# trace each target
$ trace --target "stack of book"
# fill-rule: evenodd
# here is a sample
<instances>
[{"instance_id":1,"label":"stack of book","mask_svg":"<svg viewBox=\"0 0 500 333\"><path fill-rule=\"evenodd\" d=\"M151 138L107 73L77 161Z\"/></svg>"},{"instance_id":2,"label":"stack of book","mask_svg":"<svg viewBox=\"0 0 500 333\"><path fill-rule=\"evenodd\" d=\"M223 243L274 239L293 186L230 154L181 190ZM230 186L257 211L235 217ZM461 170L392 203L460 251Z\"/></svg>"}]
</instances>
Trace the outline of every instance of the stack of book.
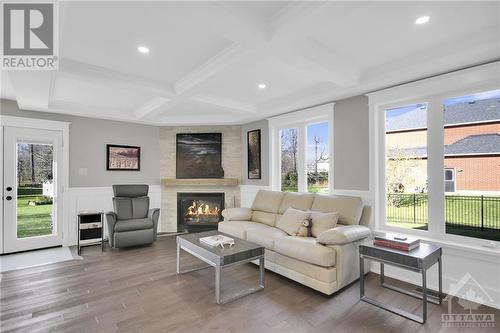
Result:
<instances>
[{"instance_id":1,"label":"stack of book","mask_svg":"<svg viewBox=\"0 0 500 333\"><path fill-rule=\"evenodd\" d=\"M214 247L219 247L223 248L227 245L230 247L234 246L235 243L233 238L228 237L223 235L214 235L216 236L212 236L204 237L199 239L201 243Z\"/></svg>"},{"instance_id":2,"label":"stack of book","mask_svg":"<svg viewBox=\"0 0 500 333\"><path fill-rule=\"evenodd\" d=\"M374 245L385 247L389 248L408 252L414 249L419 247L420 243L420 240L416 238L412 238L404 236L396 235L390 235L388 234L384 236L375 236Z\"/></svg>"}]
</instances>

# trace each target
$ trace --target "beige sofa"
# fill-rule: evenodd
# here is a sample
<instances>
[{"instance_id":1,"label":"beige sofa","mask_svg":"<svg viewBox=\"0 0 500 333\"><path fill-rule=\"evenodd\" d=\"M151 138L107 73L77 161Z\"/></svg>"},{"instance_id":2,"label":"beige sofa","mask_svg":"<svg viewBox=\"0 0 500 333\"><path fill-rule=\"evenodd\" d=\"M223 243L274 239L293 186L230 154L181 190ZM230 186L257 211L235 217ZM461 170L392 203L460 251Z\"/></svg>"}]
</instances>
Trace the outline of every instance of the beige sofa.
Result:
<instances>
[{"instance_id":1,"label":"beige sofa","mask_svg":"<svg viewBox=\"0 0 500 333\"><path fill-rule=\"evenodd\" d=\"M251 208L231 208L223 211L224 221L220 222L218 230L224 233L254 242L265 247L265 268L326 294L330 295L359 278L358 245L369 237L371 233L368 227L370 220L371 210L369 206L364 206L361 198L348 196L330 196L306 193L293 193L274 191L259 191L255 198ZM305 211L335 212L339 213L338 225L323 236L313 237L305 237L293 236L276 227L276 222L289 207Z\"/></svg>"}]
</instances>

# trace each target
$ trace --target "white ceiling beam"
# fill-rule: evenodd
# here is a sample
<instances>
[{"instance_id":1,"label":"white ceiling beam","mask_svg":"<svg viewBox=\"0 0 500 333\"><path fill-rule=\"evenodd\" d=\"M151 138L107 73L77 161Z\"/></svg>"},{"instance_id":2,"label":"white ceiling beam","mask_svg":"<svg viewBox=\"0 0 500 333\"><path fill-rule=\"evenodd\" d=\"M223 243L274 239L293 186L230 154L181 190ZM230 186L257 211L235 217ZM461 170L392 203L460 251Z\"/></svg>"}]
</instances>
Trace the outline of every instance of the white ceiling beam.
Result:
<instances>
[{"instance_id":1,"label":"white ceiling beam","mask_svg":"<svg viewBox=\"0 0 500 333\"><path fill-rule=\"evenodd\" d=\"M173 87L167 84L158 82L135 75L128 74L89 64L76 61L66 58L62 58L59 67L59 72L64 74L73 76L93 82L99 82L105 85L110 84L120 89L136 91L139 90L152 94L162 96L167 98L175 95Z\"/></svg>"},{"instance_id":2,"label":"white ceiling beam","mask_svg":"<svg viewBox=\"0 0 500 333\"><path fill-rule=\"evenodd\" d=\"M11 71L9 74L12 85L15 92L17 102L20 109L27 110L31 110L46 111L49 107L53 74L51 70L34 71L28 70L30 71Z\"/></svg>"},{"instance_id":3,"label":"white ceiling beam","mask_svg":"<svg viewBox=\"0 0 500 333\"><path fill-rule=\"evenodd\" d=\"M178 95L183 94L200 84L221 71L241 58L249 52L249 48L243 46L236 43L233 43L227 47L189 73L174 84L175 91Z\"/></svg>"},{"instance_id":4,"label":"white ceiling beam","mask_svg":"<svg viewBox=\"0 0 500 333\"><path fill-rule=\"evenodd\" d=\"M335 53L319 43L310 39L298 41L293 45L276 48L275 53L277 60L291 67L295 70L303 71L305 74L314 76L342 87L347 87L359 84L360 80L360 74L358 69L349 62L340 57L335 55Z\"/></svg>"},{"instance_id":5,"label":"white ceiling beam","mask_svg":"<svg viewBox=\"0 0 500 333\"><path fill-rule=\"evenodd\" d=\"M268 28L268 35L270 40L295 40L299 37L310 35L312 29L316 29L322 24L318 19L318 15L325 12L325 7L329 6L327 1L318 1L300 2L296 2L291 2L273 16Z\"/></svg>"},{"instance_id":6,"label":"white ceiling beam","mask_svg":"<svg viewBox=\"0 0 500 333\"><path fill-rule=\"evenodd\" d=\"M170 100L164 97L154 97L145 103L136 110L134 114L136 119L144 118L146 114L147 115L167 104Z\"/></svg>"},{"instance_id":7,"label":"white ceiling beam","mask_svg":"<svg viewBox=\"0 0 500 333\"><path fill-rule=\"evenodd\" d=\"M211 105L228 110L228 111L242 113L257 113L257 108L253 105L221 97L208 94L197 94L199 95L191 96L190 100L198 102L205 104Z\"/></svg>"},{"instance_id":8,"label":"white ceiling beam","mask_svg":"<svg viewBox=\"0 0 500 333\"><path fill-rule=\"evenodd\" d=\"M182 115L169 115L161 117L161 122L166 125L171 126L180 125L178 126L187 125L196 125L200 126L205 125L212 125L216 124L220 125L224 125L241 124L240 119L236 119L231 117L227 117L227 115L199 115L187 117Z\"/></svg>"},{"instance_id":9,"label":"white ceiling beam","mask_svg":"<svg viewBox=\"0 0 500 333\"><path fill-rule=\"evenodd\" d=\"M266 23L259 17L247 11L236 8L229 2L219 2L210 1L206 2L200 2L196 3L196 10L189 6L179 8L179 14L185 17L203 27L204 32L208 31L218 36L225 38L230 41L244 45L253 45L266 39L267 35Z\"/></svg>"}]
</instances>

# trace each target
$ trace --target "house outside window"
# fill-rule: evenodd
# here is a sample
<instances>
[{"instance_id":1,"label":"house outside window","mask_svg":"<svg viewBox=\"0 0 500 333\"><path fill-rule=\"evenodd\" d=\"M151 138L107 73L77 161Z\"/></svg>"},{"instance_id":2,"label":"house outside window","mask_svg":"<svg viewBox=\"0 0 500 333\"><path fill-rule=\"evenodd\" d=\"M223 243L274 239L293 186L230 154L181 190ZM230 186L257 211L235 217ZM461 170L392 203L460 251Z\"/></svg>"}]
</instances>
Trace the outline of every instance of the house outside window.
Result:
<instances>
[{"instance_id":1,"label":"house outside window","mask_svg":"<svg viewBox=\"0 0 500 333\"><path fill-rule=\"evenodd\" d=\"M450 193L455 192L455 185L456 169L452 168L445 168L444 174L445 180L445 192L449 192Z\"/></svg>"},{"instance_id":2,"label":"house outside window","mask_svg":"<svg viewBox=\"0 0 500 333\"><path fill-rule=\"evenodd\" d=\"M371 144L371 185L375 209L375 222L377 230L388 232L403 232L414 235L473 245L490 245L500 241L500 89L496 73L500 66L494 65L445 75L370 94L370 120L374 135Z\"/></svg>"}]
</instances>

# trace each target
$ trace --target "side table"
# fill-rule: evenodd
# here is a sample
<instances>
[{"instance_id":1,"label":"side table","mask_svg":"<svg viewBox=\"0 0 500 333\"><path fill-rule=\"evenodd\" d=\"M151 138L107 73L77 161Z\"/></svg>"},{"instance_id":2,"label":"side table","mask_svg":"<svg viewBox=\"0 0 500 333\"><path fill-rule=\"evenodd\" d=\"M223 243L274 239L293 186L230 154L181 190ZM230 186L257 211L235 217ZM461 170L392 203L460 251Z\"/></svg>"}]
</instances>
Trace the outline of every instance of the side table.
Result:
<instances>
[{"instance_id":1,"label":"side table","mask_svg":"<svg viewBox=\"0 0 500 333\"><path fill-rule=\"evenodd\" d=\"M420 323L425 323L427 318L427 301L436 304L441 304L442 300L442 250L439 246L425 243L421 243L419 247L409 252L401 251L375 245L374 246L373 242L359 245L360 272L364 271L364 260L366 259L375 261L380 263L380 284L384 287L422 300L422 317L390 305L386 304L365 296L364 275L361 273L360 282L360 299L366 302L396 314ZM422 295L389 284L385 282L384 269L385 264L394 266L419 273L422 277ZM428 294L426 273L428 269L436 263L438 264L438 281L439 289L437 297Z\"/></svg>"},{"instance_id":2,"label":"side table","mask_svg":"<svg viewBox=\"0 0 500 333\"><path fill-rule=\"evenodd\" d=\"M104 216L103 212L96 212L94 213L80 213L77 215L78 219L78 238L77 249L78 255L80 255L82 247L87 246L97 245L101 245L101 251L103 251L104 245Z\"/></svg>"}]
</instances>

